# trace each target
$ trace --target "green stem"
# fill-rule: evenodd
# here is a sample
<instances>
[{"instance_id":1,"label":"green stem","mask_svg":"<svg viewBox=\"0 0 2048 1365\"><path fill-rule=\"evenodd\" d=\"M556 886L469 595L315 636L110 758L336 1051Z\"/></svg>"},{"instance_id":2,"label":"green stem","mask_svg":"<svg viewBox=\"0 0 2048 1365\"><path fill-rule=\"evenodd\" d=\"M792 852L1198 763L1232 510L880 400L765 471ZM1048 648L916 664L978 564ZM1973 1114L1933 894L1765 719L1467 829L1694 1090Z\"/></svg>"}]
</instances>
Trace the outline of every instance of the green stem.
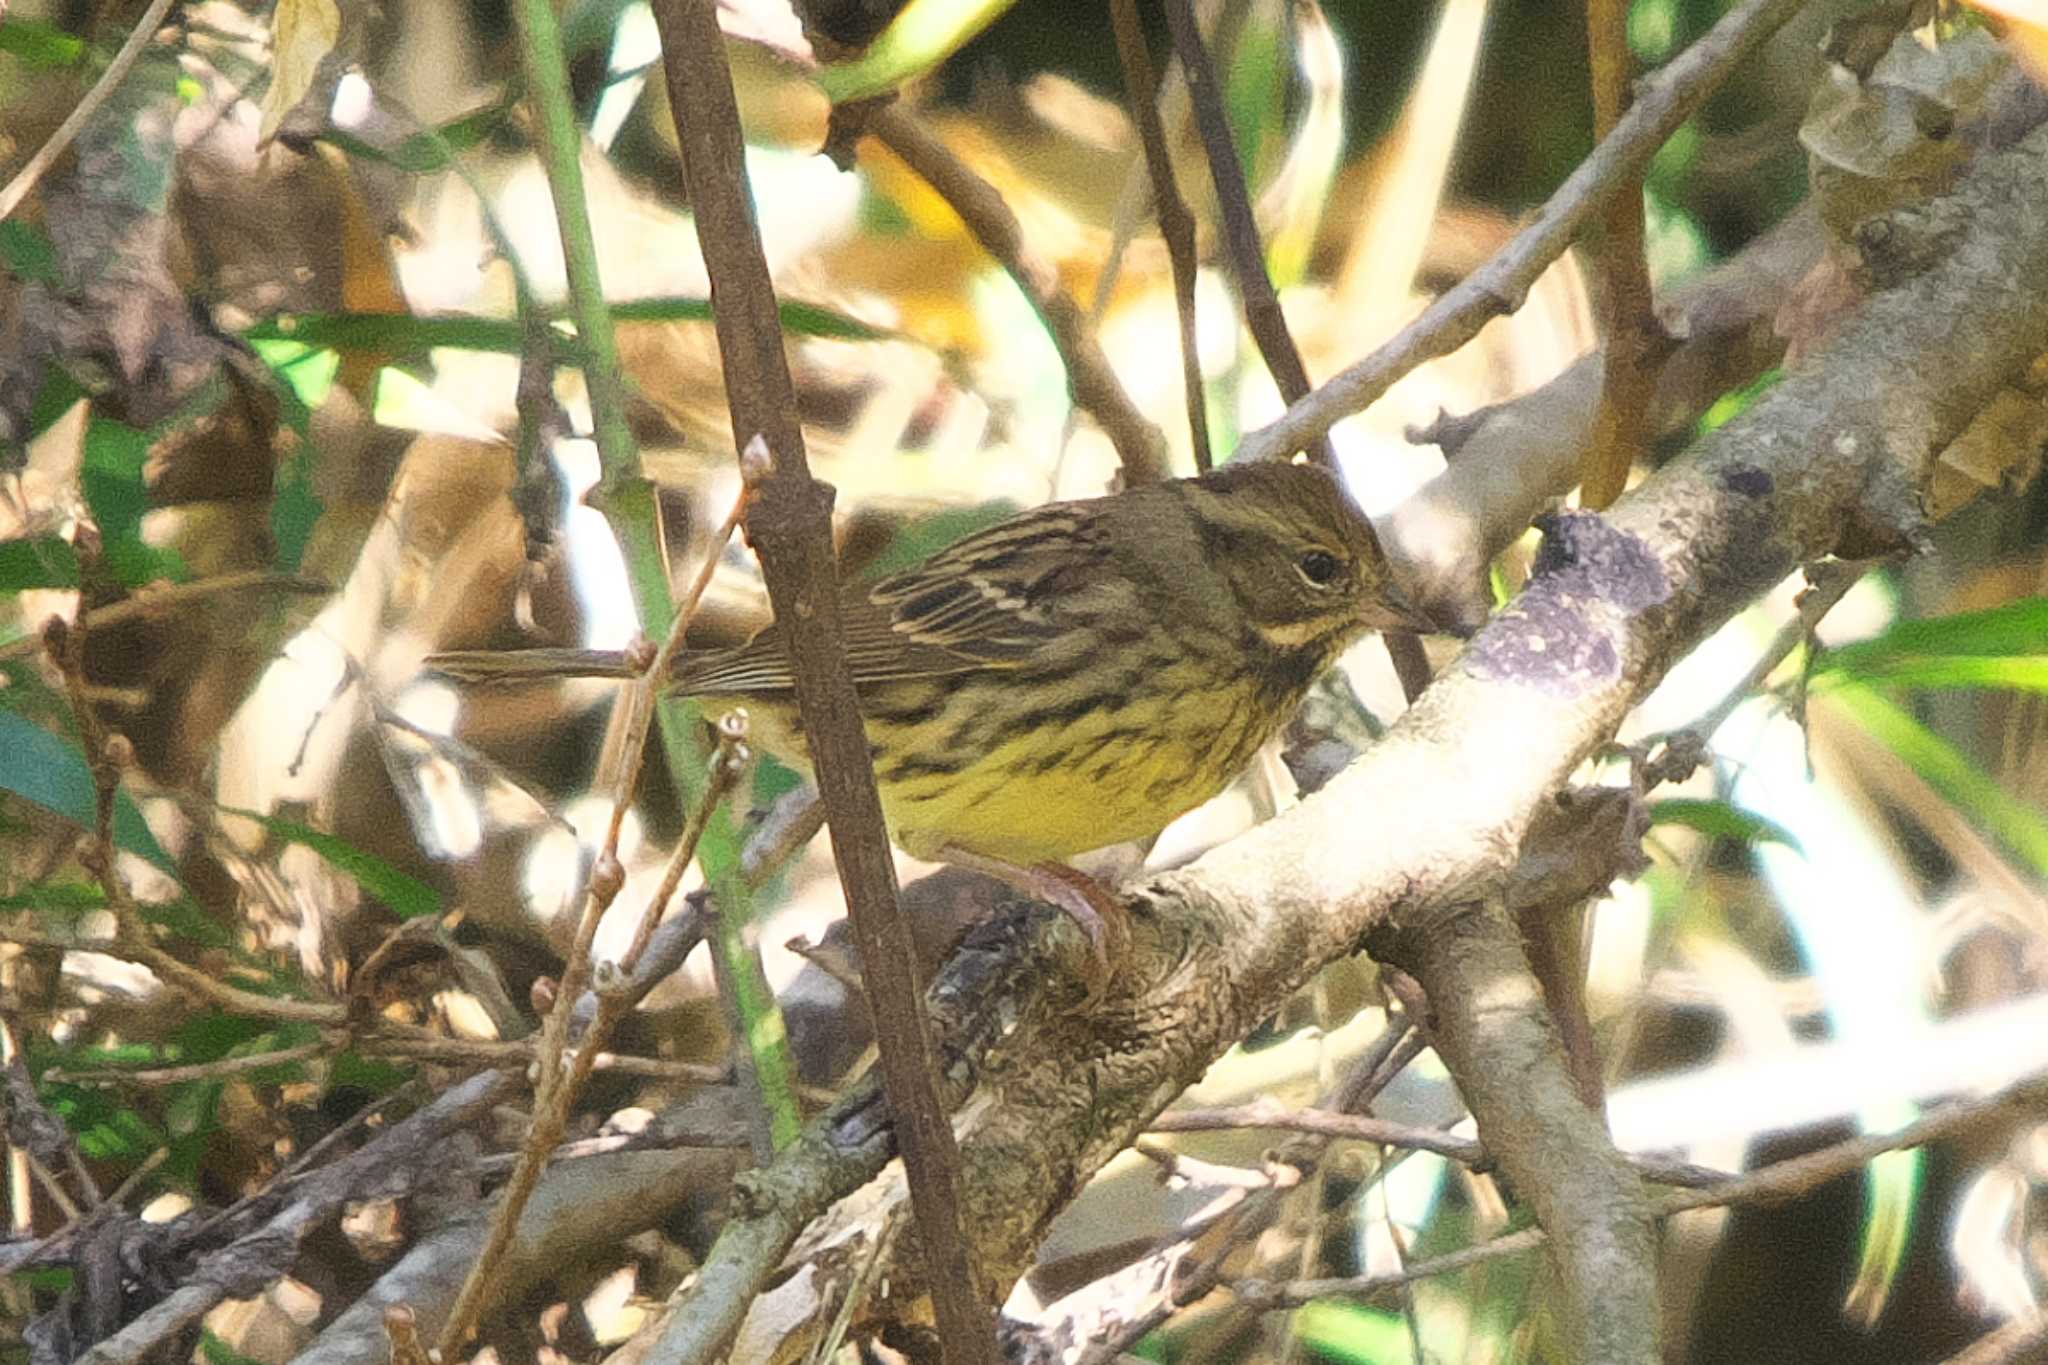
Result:
<instances>
[{"instance_id":1,"label":"green stem","mask_svg":"<svg viewBox=\"0 0 2048 1365\"><path fill-rule=\"evenodd\" d=\"M526 84L536 115L539 151L556 206L573 316L580 336L593 431L605 477L593 502L604 513L621 548L642 628L652 639L666 638L675 611L654 487L643 475L625 409L625 396L611 313L603 291L580 165L583 139L570 93L559 25L549 0L517 0L514 12L522 30L521 50ZM739 870L739 849L729 812L716 813L697 854L707 882L717 894L722 932L711 936L720 977L734 983L741 1045L748 1051L778 1147L794 1136L801 1123L784 1021L742 931L751 919L751 899ZM677 698L658 705L657 720L664 755L688 809L708 779L698 708Z\"/></svg>"}]
</instances>

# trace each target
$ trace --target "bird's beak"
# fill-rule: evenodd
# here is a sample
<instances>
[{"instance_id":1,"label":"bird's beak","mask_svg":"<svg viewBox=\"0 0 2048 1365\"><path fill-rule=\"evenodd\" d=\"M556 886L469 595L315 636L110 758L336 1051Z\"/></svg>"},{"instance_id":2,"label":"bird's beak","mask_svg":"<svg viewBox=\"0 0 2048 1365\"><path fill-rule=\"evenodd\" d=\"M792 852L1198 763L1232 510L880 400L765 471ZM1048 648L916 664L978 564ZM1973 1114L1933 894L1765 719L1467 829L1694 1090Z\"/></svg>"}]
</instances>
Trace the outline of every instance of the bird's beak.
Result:
<instances>
[{"instance_id":1,"label":"bird's beak","mask_svg":"<svg viewBox=\"0 0 2048 1365\"><path fill-rule=\"evenodd\" d=\"M1438 634L1443 630L1398 587L1388 581L1361 603L1360 617L1366 628L1377 631L1391 631L1421 634Z\"/></svg>"}]
</instances>

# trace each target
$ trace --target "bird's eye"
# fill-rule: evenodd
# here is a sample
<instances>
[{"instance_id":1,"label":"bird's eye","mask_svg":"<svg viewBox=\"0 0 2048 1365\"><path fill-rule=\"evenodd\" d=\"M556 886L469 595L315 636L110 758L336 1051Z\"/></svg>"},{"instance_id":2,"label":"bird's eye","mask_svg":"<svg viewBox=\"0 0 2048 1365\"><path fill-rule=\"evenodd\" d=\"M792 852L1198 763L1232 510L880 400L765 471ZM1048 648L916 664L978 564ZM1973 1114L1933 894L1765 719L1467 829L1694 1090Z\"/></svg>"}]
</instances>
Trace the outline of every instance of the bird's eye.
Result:
<instances>
[{"instance_id":1,"label":"bird's eye","mask_svg":"<svg viewBox=\"0 0 2048 1365\"><path fill-rule=\"evenodd\" d=\"M1318 549L1304 554L1297 562L1296 568L1305 581L1316 587L1326 587L1336 580L1342 567L1338 558L1329 552Z\"/></svg>"}]
</instances>

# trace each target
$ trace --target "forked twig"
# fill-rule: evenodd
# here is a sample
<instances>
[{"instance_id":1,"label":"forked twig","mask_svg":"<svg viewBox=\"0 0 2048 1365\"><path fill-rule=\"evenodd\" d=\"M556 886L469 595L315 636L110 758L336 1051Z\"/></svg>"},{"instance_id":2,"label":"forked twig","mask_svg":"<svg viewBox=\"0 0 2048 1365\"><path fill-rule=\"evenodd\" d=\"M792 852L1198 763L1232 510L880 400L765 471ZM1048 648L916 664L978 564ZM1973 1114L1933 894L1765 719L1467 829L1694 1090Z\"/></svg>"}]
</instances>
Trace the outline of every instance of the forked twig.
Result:
<instances>
[{"instance_id":1,"label":"forked twig","mask_svg":"<svg viewBox=\"0 0 2048 1365\"><path fill-rule=\"evenodd\" d=\"M2048 1092L2038 1077L1989 1097L1954 1102L1895 1132L1847 1140L1710 1185L1672 1190L1656 1202L1657 1217L1712 1207L1778 1204L1805 1195L1824 1183L1853 1172L1885 1153L1930 1144L1997 1120L2017 1121L2037 1112ZM1412 1264L1397 1273L1338 1278L1279 1282L1249 1280L1231 1287L1240 1300L1262 1310L1288 1309L1328 1296L1358 1297L1539 1247L1548 1239L1541 1227L1529 1227L1472 1247Z\"/></svg>"},{"instance_id":2,"label":"forked twig","mask_svg":"<svg viewBox=\"0 0 2048 1365\"><path fill-rule=\"evenodd\" d=\"M669 634L623 699L633 715L606 840L588 876L583 914L539 1042L534 1117L512 1174L502 1192L492 1226L440 1333L438 1349L445 1359L464 1344L486 1304L493 1269L512 1242L520 1216L566 1127L571 1106L596 1065L612 1030L639 997L631 989L633 970L696 849L713 808L728 794L743 767L744 725L722 727L710 777L654 896L646 903L628 949L613 969L597 974L597 1011L565 1068L564 1057L577 1001L592 975L591 950L600 921L624 882L616 851L625 813L637 791L647 748L646 731L657 695L668 685L670 665L695 615L718 559L738 526L758 482L759 468L754 468L706 554L705 563L676 611Z\"/></svg>"},{"instance_id":3,"label":"forked twig","mask_svg":"<svg viewBox=\"0 0 2048 1365\"><path fill-rule=\"evenodd\" d=\"M1094 418L1118 452L1128 483L1162 480L1169 471L1164 436L1129 397L1093 332L1081 307L1059 284L1056 270L1028 245L1017 217L999 192L908 112L896 105L871 111L865 127L955 210L983 248L1009 273L1040 315L1064 362L1074 402Z\"/></svg>"},{"instance_id":4,"label":"forked twig","mask_svg":"<svg viewBox=\"0 0 2048 1365\"><path fill-rule=\"evenodd\" d=\"M1164 0L1174 45L1182 66L1223 220L1228 256L1246 315L1246 322L1284 399L1294 405L1311 395L1312 387L1266 268L1263 248L1214 65L1203 41L1190 0ZM1419 638L1406 632L1389 632L1382 638L1407 700L1412 703L1428 685L1432 673ZM1311 458L1335 472L1338 461L1325 429L1306 444ZM1367 547L1383 581L1392 581L1387 558L1368 523Z\"/></svg>"},{"instance_id":5,"label":"forked twig","mask_svg":"<svg viewBox=\"0 0 2048 1365\"><path fill-rule=\"evenodd\" d=\"M1233 458L1278 458L1321 440L1336 422L1367 407L1414 367L1458 349L1495 316L1517 309L1536 280L1580 235L1602 203L1628 177L1640 174L1658 148L1761 43L1803 7L1807 0L1745 0L1683 53L1643 81L1628 113L1546 202L1529 225L1490 260L1442 295L1402 332L1292 404L1278 420L1246 436Z\"/></svg>"}]
</instances>

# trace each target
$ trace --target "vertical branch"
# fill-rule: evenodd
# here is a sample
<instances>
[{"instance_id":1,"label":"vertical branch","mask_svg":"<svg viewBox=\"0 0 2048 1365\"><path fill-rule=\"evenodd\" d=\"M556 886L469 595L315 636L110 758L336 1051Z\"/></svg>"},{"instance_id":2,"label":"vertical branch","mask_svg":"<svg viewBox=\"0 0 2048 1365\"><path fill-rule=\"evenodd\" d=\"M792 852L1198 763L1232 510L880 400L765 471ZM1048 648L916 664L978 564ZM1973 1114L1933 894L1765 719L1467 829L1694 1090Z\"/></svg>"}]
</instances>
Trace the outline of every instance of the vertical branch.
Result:
<instances>
[{"instance_id":1,"label":"vertical branch","mask_svg":"<svg viewBox=\"0 0 2048 1365\"><path fill-rule=\"evenodd\" d=\"M1582 469L1582 500L1588 508L1606 508L1623 491L1629 470L1649 439L1651 398L1670 342L1656 316L1646 257L1642 173L1638 171L1618 181L1597 215L1593 259L1597 307L1605 344L1603 387ZM1630 55L1627 40L1628 0L1586 0L1595 141L1607 139L1627 110L1630 87Z\"/></svg>"},{"instance_id":2,"label":"vertical branch","mask_svg":"<svg viewBox=\"0 0 2048 1365\"><path fill-rule=\"evenodd\" d=\"M1228 259L1245 311L1247 325L1284 400L1292 405L1311 389L1305 366L1294 342L1264 262L1264 250L1248 193L1245 171L1234 142L1215 67L1203 40L1190 0L1164 0L1175 52L1182 66L1198 130L1202 138L1223 223ZM1308 448L1311 458L1334 470L1337 461L1326 434L1317 437Z\"/></svg>"},{"instance_id":3,"label":"vertical branch","mask_svg":"<svg viewBox=\"0 0 2048 1365\"><path fill-rule=\"evenodd\" d=\"M962 1221L959 1161L950 1120L936 1092L937 1069L909 927L897 902L894 869L861 715L845 653L830 521L833 490L810 476L773 293L751 204L734 93L713 0L659 0L655 7L670 101L713 296L715 322L734 432L745 439L759 433L774 456L746 520L795 668L798 700L868 989L896 1138L905 1162L944 1354L953 1365L998 1360L991 1316L979 1289Z\"/></svg>"},{"instance_id":4,"label":"vertical branch","mask_svg":"<svg viewBox=\"0 0 2048 1365\"><path fill-rule=\"evenodd\" d=\"M1634 1365L1657 1360L1660 1319L1652 1210L1639 1175L1614 1147L1603 1122L1581 1099L1507 911L1498 900L1456 908L1371 945L1375 957L1411 971L1427 991L1433 1016L1431 1035L1477 1124L1481 1140L1547 1234L1558 1285L1553 1300L1564 1335L1562 1357L1583 1365Z\"/></svg>"},{"instance_id":5,"label":"vertical branch","mask_svg":"<svg viewBox=\"0 0 2048 1365\"><path fill-rule=\"evenodd\" d=\"M1229 259L1253 336L1285 402L1296 404L1309 393L1311 385L1268 273L1240 158L1236 150L1214 65L1204 44L1190 0L1164 0L1175 49L1183 69L1224 224ZM1419 638L1410 633L1390 633L1382 637L1406 698L1413 702L1430 682L1430 669ZM1335 472L1337 461L1326 430L1310 442L1309 457ZM1369 548L1384 581L1394 581L1375 534Z\"/></svg>"},{"instance_id":6,"label":"vertical branch","mask_svg":"<svg viewBox=\"0 0 2048 1365\"><path fill-rule=\"evenodd\" d=\"M1211 469L1213 461L1196 322L1197 251L1195 221L1177 183L1158 102L1159 82L1150 58L1134 0L1111 0L1110 10L1130 111L1140 133L1158 224L1168 252L1178 312L1186 400L1194 460L1199 471Z\"/></svg>"}]
</instances>

